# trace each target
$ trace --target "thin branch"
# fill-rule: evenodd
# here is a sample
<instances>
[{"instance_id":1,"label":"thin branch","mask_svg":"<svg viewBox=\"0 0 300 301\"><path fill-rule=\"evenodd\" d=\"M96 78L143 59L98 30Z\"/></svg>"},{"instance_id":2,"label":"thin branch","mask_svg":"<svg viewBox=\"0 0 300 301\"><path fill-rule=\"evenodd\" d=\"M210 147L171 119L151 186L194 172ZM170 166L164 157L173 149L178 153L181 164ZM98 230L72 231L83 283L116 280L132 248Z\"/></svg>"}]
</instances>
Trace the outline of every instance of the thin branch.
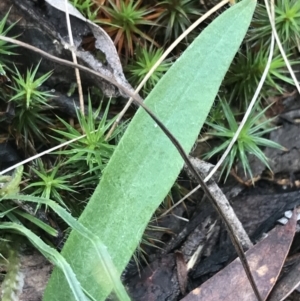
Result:
<instances>
[{"instance_id":1,"label":"thin branch","mask_svg":"<svg viewBox=\"0 0 300 301\"><path fill-rule=\"evenodd\" d=\"M54 147L37 154L28 158L1 171L0 172L0 176L20 166L30 162L39 158L56 150L68 145L85 137L86 137L86 134L83 135L65 142Z\"/></svg>"},{"instance_id":2,"label":"thin branch","mask_svg":"<svg viewBox=\"0 0 300 301\"><path fill-rule=\"evenodd\" d=\"M221 207L223 211L226 216L226 218L231 224L235 234L236 234L243 247L247 249L251 248L253 245L241 222L240 222L227 198L217 184L214 178L218 178L220 177L215 177L206 183L212 194L217 201L219 206ZM189 159L194 167L203 178L208 174L213 165L204 161L190 156ZM188 168L184 167L186 171L188 177L195 183L195 178Z\"/></svg>"}]
</instances>

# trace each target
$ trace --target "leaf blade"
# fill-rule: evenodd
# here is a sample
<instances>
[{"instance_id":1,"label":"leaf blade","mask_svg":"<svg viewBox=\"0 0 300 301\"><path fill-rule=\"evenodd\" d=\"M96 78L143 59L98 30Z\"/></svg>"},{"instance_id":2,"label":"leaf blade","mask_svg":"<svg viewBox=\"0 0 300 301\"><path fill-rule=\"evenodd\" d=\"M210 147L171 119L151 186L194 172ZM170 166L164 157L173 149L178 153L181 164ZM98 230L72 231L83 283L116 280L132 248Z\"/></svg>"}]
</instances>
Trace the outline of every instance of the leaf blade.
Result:
<instances>
[{"instance_id":1,"label":"leaf blade","mask_svg":"<svg viewBox=\"0 0 300 301\"><path fill-rule=\"evenodd\" d=\"M125 267L140 240L144 230L153 213L169 190L183 166L183 161L175 148L149 116L140 109L133 119L105 170L101 181L80 218L81 222L93 232L97 234L106 246L120 274ZM250 23L256 2L252 0L245 0L232 7L220 16L208 27L201 34L169 70L146 99L145 103L161 120L179 141L186 151L190 150L204 122L226 72L243 38ZM94 256L92 248L77 235L72 232L63 250L63 254L69 261L86 288L90 288L89 293L102 301L110 292L110 288L97 285L91 260ZM60 300L73 300L67 287L62 290L64 279L57 269L51 278L44 297L44 301L50 301L52 292L58 294ZM209 79L209 83L202 80Z\"/></svg>"}]
</instances>

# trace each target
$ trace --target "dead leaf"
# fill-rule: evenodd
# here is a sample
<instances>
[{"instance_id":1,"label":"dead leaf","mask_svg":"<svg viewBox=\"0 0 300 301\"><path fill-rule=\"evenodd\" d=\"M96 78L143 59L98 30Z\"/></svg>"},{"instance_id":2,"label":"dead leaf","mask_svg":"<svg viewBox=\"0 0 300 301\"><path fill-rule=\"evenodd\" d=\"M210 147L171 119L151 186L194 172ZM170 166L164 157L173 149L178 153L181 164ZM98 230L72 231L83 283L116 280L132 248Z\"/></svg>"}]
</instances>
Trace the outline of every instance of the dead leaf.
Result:
<instances>
[{"instance_id":1,"label":"dead leaf","mask_svg":"<svg viewBox=\"0 0 300 301\"><path fill-rule=\"evenodd\" d=\"M292 268L285 276L281 278L275 286L268 299L268 301L278 301L285 300L287 296L289 296L300 284L300 262L297 262Z\"/></svg>"},{"instance_id":2,"label":"dead leaf","mask_svg":"<svg viewBox=\"0 0 300 301\"><path fill-rule=\"evenodd\" d=\"M101 52L105 56L102 62L89 52L80 50L80 46L82 43L82 37L74 36L74 43L76 47L76 53L77 57L81 59L85 62L87 66L96 71L110 77L130 90L134 91L125 78L120 60L114 44L109 36L101 27L87 19L72 5L68 2L68 8L69 14L81 20L86 22L91 31L95 39L95 46L97 50ZM65 13L66 9L64 1L58 0L45 0L48 4ZM126 97L120 89L120 94ZM111 68L104 68L106 64ZM76 38L78 38L78 42L76 43ZM64 44L63 40L60 41ZM110 96L115 96L113 95L107 95Z\"/></svg>"},{"instance_id":3,"label":"dead leaf","mask_svg":"<svg viewBox=\"0 0 300 301\"><path fill-rule=\"evenodd\" d=\"M246 256L262 299L265 300L275 284L291 245L294 235L296 227L296 214L294 213L288 224L283 227L279 226L272 230L265 239L247 251ZM197 301L195 300L215 301L219 300L226 301L257 301L257 300L247 278L239 258L238 258L199 287L190 292L182 301Z\"/></svg>"},{"instance_id":4,"label":"dead leaf","mask_svg":"<svg viewBox=\"0 0 300 301\"><path fill-rule=\"evenodd\" d=\"M176 251L175 254L177 270L177 273L180 290L183 296L185 294L188 281L187 264L186 266L185 260L183 255L180 251Z\"/></svg>"}]
</instances>

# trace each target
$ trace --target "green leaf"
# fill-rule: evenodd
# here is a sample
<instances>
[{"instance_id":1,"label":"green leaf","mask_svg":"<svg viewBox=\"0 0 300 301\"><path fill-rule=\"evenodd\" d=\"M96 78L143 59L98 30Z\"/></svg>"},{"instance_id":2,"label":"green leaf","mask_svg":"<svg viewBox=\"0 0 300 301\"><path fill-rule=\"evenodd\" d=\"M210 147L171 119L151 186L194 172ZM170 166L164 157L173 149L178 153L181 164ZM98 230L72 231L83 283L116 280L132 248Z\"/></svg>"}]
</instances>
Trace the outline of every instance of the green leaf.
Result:
<instances>
[{"instance_id":1,"label":"green leaf","mask_svg":"<svg viewBox=\"0 0 300 301\"><path fill-rule=\"evenodd\" d=\"M140 241L145 228L155 210L167 194L177 177L183 165L183 161L176 149L155 123L141 108L134 117L113 155L104 172L100 183L80 218L80 222L97 235L106 246L111 257L120 275ZM228 68L244 37L250 22L256 4L255 0L244 0L229 9L214 20L188 48L174 64L155 87L144 102L156 114L179 141L187 152L191 149L205 120ZM62 253L71 265L84 288L97 300L104 300L111 291L113 287L103 286L99 281L102 275L95 272L95 250L90 243L73 231L67 241ZM54 296L61 301L69 301L73 298L63 274L56 268L45 290L44 301L52 301Z\"/></svg>"},{"instance_id":2,"label":"green leaf","mask_svg":"<svg viewBox=\"0 0 300 301\"><path fill-rule=\"evenodd\" d=\"M21 216L26 219L30 221L32 223L36 225L41 229L42 229L50 235L57 237L58 233L58 231L53 228L40 220L40 219L35 217L30 214L27 213L20 210L15 210L14 213Z\"/></svg>"},{"instance_id":3,"label":"green leaf","mask_svg":"<svg viewBox=\"0 0 300 301\"><path fill-rule=\"evenodd\" d=\"M87 298L83 292L79 283L72 269L63 256L57 251L46 244L35 234L29 230L25 227L15 223L5 222L0 224L0 230L11 230L16 231L22 234L28 238L31 242L48 260L60 268L65 276L72 290L73 294L73 300L80 301L87 301Z\"/></svg>"},{"instance_id":4,"label":"green leaf","mask_svg":"<svg viewBox=\"0 0 300 301\"><path fill-rule=\"evenodd\" d=\"M49 199L41 197L36 197L29 195L8 195L10 196L5 196L0 199L1 201L7 199L15 199L32 202L48 206L61 218L75 231L84 238L85 241L89 241L94 249L96 257L93 258L94 272L106 275L103 280L98 280L105 286L114 287L116 294L120 300L128 301L129 299L126 291L119 278L119 276L108 252L106 247L95 234L81 224L73 217L60 205ZM66 271L62 269L62 265L65 265L65 261L61 262L60 256L56 257L56 253L60 254L55 250L43 243L36 243L32 241L32 237L28 229L30 236L26 235L37 248L53 263L58 266L64 271L66 278L71 276L66 275ZM77 300L75 294L79 287L72 287L77 282L73 282L68 282L73 293L73 297ZM33 241L36 241L35 236ZM49 248L51 252L48 252ZM84 291L88 294L88 292Z\"/></svg>"}]
</instances>

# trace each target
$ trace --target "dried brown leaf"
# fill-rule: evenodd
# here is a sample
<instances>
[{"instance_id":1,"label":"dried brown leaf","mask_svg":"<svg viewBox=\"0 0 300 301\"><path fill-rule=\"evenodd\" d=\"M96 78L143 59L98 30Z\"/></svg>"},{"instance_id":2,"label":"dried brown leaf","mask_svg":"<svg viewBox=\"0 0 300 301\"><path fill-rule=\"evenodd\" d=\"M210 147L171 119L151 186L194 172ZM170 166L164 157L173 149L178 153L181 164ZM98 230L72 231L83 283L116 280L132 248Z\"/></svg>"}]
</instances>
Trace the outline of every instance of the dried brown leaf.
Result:
<instances>
[{"instance_id":1,"label":"dried brown leaf","mask_svg":"<svg viewBox=\"0 0 300 301\"><path fill-rule=\"evenodd\" d=\"M265 239L246 252L246 256L254 278L263 301L266 299L275 284L291 245L294 235L296 227L296 214L294 213L290 221L284 227L279 226L272 230ZM187 295L182 301L194 301L199 300L214 301L218 300L227 301L257 301L257 300L247 278L239 258L238 258L210 279Z\"/></svg>"}]
</instances>

